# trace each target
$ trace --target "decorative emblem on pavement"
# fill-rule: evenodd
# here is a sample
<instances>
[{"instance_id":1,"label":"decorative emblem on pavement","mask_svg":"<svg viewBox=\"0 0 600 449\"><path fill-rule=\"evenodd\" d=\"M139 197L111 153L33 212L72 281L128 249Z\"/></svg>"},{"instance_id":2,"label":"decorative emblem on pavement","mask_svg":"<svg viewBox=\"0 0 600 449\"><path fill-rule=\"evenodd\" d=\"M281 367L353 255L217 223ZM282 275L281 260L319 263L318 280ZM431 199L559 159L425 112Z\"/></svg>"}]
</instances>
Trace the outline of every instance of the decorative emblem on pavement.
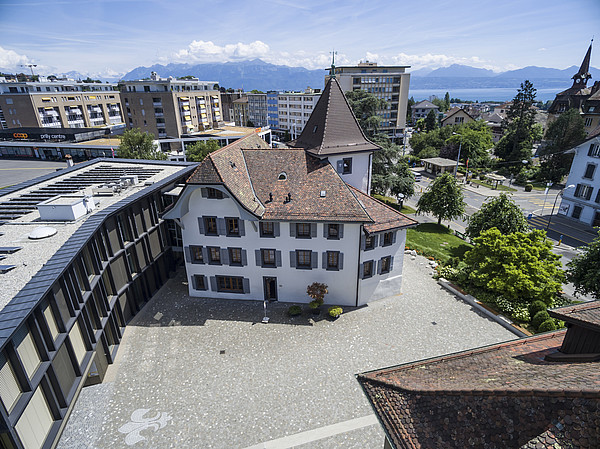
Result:
<instances>
[{"instance_id":1,"label":"decorative emblem on pavement","mask_svg":"<svg viewBox=\"0 0 600 449\"><path fill-rule=\"evenodd\" d=\"M125 443L130 446L146 439L145 437L140 435L140 432L147 429L152 429L156 431L165 427L170 419L173 419L165 412L159 412L154 416L147 418L143 418L151 409L137 409L131 415L131 421L125 424L118 429L119 432L126 434Z\"/></svg>"}]
</instances>

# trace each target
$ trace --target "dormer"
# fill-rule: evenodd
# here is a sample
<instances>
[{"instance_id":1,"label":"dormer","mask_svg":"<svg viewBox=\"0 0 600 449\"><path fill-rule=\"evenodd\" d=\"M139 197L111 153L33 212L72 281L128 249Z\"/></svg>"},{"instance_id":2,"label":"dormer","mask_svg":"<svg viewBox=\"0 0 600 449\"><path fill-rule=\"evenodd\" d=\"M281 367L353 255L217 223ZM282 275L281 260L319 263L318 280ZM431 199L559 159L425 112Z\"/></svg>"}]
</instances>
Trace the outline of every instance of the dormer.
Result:
<instances>
[{"instance_id":1,"label":"dormer","mask_svg":"<svg viewBox=\"0 0 600 449\"><path fill-rule=\"evenodd\" d=\"M564 321L567 327L567 331L559 351L550 354L545 357L546 361L561 362L593 362L600 361L600 300L588 303L548 310L549 315L554 318Z\"/></svg>"}]
</instances>

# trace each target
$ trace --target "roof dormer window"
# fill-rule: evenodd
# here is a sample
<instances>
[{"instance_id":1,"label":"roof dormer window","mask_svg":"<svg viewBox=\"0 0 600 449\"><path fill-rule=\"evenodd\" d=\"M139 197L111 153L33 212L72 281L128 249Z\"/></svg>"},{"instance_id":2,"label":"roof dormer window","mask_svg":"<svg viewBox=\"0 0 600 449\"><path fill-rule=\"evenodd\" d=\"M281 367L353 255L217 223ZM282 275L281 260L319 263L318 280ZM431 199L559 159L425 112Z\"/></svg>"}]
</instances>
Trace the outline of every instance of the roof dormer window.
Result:
<instances>
[{"instance_id":1,"label":"roof dormer window","mask_svg":"<svg viewBox=\"0 0 600 449\"><path fill-rule=\"evenodd\" d=\"M286 172L281 172L278 177L278 180L287 180L287 176Z\"/></svg>"}]
</instances>

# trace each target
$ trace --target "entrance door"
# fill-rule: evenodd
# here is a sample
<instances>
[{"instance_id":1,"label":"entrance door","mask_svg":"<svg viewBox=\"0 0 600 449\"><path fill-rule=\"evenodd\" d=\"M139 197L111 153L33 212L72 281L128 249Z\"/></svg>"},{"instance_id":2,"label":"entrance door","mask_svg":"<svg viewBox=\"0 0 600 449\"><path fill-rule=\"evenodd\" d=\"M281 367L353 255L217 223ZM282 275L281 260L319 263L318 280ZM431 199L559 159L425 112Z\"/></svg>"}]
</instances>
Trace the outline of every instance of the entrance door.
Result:
<instances>
[{"instance_id":1,"label":"entrance door","mask_svg":"<svg viewBox=\"0 0 600 449\"><path fill-rule=\"evenodd\" d=\"M263 277L264 289L264 300L275 301L277 300L277 277Z\"/></svg>"},{"instance_id":2,"label":"entrance door","mask_svg":"<svg viewBox=\"0 0 600 449\"><path fill-rule=\"evenodd\" d=\"M596 210L595 215L592 225L594 227L600 227L600 212Z\"/></svg>"}]
</instances>

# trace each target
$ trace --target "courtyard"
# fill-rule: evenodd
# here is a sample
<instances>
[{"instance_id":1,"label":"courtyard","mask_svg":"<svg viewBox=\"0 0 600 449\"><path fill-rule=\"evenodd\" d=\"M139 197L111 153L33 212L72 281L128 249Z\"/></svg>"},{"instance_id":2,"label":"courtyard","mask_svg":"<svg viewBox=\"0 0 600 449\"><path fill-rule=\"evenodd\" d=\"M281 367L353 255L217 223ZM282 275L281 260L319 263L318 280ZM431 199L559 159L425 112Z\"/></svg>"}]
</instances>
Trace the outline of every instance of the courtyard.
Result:
<instances>
[{"instance_id":1,"label":"courtyard","mask_svg":"<svg viewBox=\"0 0 600 449\"><path fill-rule=\"evenodd\" d=\"M402 294L381 300L359 309L348 310L335 322L308 313L292 318L287 316L288 303L271 303L268 310L269 324L262 324L263 302L189 298L183 269L161 289L128 325L115 363L110 366L103 383L83 389L58 445L60 449L121 447L146 448L238 448L242 449L275 448L383 448L384 434L354 376L357 373L513 339L515 335L488 319L442 288L431 277L426 258L418 256L415 260L405 257Z\"/></svg>"}]
</instances>

